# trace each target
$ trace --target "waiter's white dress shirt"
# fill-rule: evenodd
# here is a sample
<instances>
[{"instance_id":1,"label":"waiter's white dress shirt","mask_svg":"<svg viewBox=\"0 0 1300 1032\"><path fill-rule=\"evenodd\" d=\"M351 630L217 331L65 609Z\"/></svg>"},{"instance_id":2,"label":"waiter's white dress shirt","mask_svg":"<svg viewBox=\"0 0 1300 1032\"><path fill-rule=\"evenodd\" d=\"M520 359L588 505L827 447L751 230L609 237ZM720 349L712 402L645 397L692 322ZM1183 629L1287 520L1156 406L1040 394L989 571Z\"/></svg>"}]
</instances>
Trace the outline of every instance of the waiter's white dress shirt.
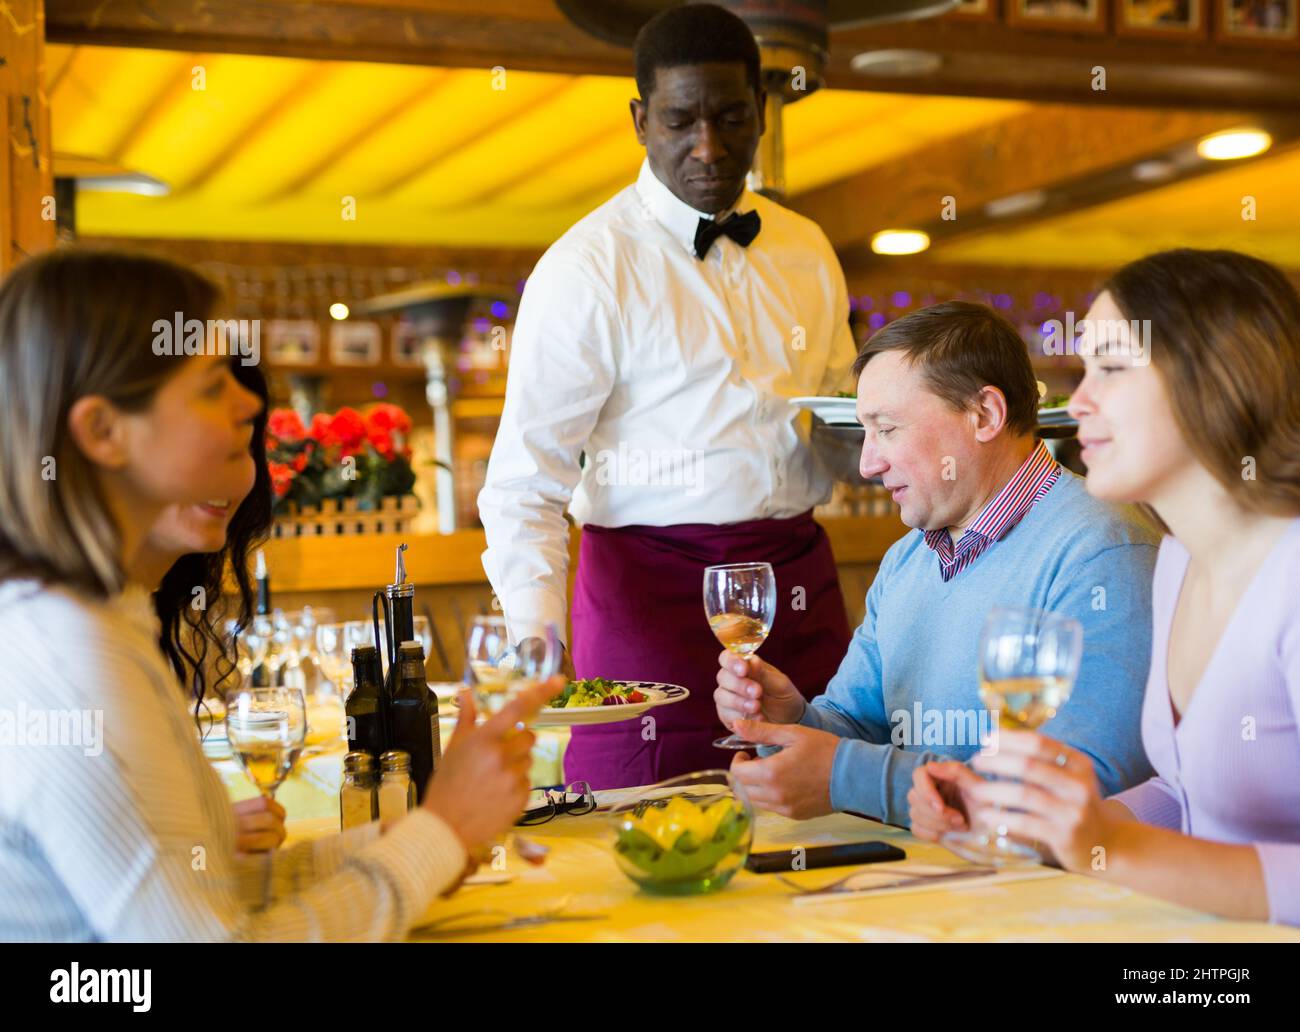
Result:
<instances>
[{"instance_id":1,"label":"waiter's white dress shirt","mask_svg":"<svg viewBox=\"0 0 1300 1032\"><path fill-rule=\"evenodd\" d=\"M829 240L814 222L746 189L730 212L759 211L761 231L747 248L721 235L701 262L694 255L694 236L701 214L676 197L652 172L647 158L636 181L574 225L545 252L527 282L513 332L504 410L478 504L488 543L482 562L516 640L553 621L563 637L567 610L568 509L577 523L603 526L717 524L794 516L830 498L831 476L809 451L806 430L789 398L842 390L855 355L844 275Z\"/></svg>"}]
</instances>

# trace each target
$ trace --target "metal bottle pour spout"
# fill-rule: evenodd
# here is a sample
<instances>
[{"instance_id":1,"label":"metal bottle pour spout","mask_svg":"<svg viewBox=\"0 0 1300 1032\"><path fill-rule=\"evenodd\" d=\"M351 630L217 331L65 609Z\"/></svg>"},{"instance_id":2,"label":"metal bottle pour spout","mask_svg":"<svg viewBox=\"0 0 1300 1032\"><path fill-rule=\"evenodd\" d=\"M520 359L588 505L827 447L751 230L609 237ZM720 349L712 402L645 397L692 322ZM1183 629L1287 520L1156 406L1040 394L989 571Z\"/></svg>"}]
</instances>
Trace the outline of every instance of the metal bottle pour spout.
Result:
<instances>
[{"instance_id":1,"label":"metal bottle pour spout","mask_svg":"<svg viewBox=\"0 0 1300 1032\"><path fill-rule=\"evenodd\" d=\"M404 554L409 546L404 542L397 545L394 582L385 586L383 590L375 592L372 598L372 615L375 645L381 660L386 655L390 668L396 660L398 642L394 640L396 632L392 601L399 598L413 599L415 586L407 581ZM385 641L381 642L379 610L382 605L384 613Z\"/></svg>"}]
</instances>

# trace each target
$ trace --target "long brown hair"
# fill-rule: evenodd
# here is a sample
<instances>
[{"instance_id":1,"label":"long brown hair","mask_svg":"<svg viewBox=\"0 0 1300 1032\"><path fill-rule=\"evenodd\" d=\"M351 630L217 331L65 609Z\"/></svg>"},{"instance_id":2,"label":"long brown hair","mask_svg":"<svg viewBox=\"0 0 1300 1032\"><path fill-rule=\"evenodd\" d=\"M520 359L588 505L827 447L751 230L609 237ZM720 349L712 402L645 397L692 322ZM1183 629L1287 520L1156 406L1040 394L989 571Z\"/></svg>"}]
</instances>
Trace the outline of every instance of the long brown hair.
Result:
<instances>
[{"instance_id":1,"label":"long brown hair","mask_svg":"<svg viewBox=\"0 0 1300 1032\"><path fill-rule=\"evenodd\" d=\"M73 586L99 596L113 595L124 585L120 533L103 496L94 466L73 442L67 424L70 407L82 396L101 395L126 412L147 409L159 387L182 367L175 357L154 355L152 323L178 312L203 321L211 317L219 295L216 287L202 276L176 263L152 257L72 248L49 252L22 263L0 286L0 394L6 407L0 422L0 581L22 576Z\"/></svg>"},{"instance_id":2,"label":"long brown hair","mask_svg":"<svg viewBox=\"0 0 1300 1032\"><path fill-rule=\"evenodd\" d=\"M237 670L234 643L222 624L227 617L235 621L235 635L242 634L252 621L256 594L248 556L269 536L273 521L273 491L265 453L269 397L268 382L258 366L235 362L232 367L236 381L259 396L263 407L254 421L254 431L250 447L256 470L254 486L235 511L227 527L225 547L214 553L191 553L178 558L164 576L153 595L154 608L159 618L161 649L194 704L194 718L205 736L204 700L210 689L218 695ZM194 586L203 586L208 604L197 610L192 606ZM234 577L234 595L227 593L227 572Z\"/></svg>"},{"instance_id":3,"label":"long brown hair","mask_svg":"<svg viewBox=\"0 0 1300 1032\"><path fill-rule=\"evenodd\" d=\"M1103 286L1127 320L1149 320L1152 363L1163 378L1179 430L1195 456L1244 509L1274 515L1300 515L1300 296L1282 271L1268 262L1235 251L1176 249L1150 255L1120 268Z\"/></svg>"}]
</instances>

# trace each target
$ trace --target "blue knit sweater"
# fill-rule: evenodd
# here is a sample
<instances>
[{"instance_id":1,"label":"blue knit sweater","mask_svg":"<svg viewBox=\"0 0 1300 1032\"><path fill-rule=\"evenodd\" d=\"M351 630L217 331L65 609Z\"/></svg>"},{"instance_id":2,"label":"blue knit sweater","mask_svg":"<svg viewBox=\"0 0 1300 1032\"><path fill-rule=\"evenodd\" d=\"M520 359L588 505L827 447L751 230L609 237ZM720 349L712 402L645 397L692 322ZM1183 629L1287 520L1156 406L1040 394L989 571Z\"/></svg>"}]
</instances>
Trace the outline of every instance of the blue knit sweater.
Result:
<instances>
[{"instance_id":1,"label":"blue knit sweater","mask_svg":"<svg viewBox=\"0 0 1300 1032\"><path fill-rule=\"evenodd\" d=\"M1071 698L1041 730L1092 757L1104 795L1112 794L1152 776L1140 737L1141 710L1151 651L1151 584L1159 533L1134 510L1110 506L1088 496L1082 479L1063 469L1056 483L1008 534L948 582L941 580L938 556L925 545L921 530L911 532L890 548L868 593L865 616L834 679L807 710L801 723L840 735L831 780L831 805L906 826L910 824L907 797L915 767L938 758L968 759L980 749L978 733L983 707L978 694L977 651L985 617L994 606L1032 607L1074 616L1084 626L1084 658Z\"/></svg>"}]
</instances>

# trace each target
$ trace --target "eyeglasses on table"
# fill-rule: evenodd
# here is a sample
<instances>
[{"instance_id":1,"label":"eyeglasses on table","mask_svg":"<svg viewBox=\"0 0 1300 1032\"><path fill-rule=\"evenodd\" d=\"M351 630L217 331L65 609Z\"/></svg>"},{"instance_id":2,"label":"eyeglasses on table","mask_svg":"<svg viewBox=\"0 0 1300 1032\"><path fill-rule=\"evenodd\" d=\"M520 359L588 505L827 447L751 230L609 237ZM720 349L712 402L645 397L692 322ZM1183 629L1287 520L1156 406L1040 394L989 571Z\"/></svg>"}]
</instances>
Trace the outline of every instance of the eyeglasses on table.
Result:
<instances>
[{"instance_id":1,"label":"eyeglasses on table","mask_svg":"<svg viewBox=\"0 0 1300 1032\"><path fill-rule=\"evenodd\" d=\"M531 826L545 823L562 814L581 816L592 812L596 809L597 803L589 784L585 781L576 781L566 786L561 784L548 786L534 787L533 792L543 792L545 801L540 805L527 810L516 822L516 826Z\"/></svg>"}]
</instances>

